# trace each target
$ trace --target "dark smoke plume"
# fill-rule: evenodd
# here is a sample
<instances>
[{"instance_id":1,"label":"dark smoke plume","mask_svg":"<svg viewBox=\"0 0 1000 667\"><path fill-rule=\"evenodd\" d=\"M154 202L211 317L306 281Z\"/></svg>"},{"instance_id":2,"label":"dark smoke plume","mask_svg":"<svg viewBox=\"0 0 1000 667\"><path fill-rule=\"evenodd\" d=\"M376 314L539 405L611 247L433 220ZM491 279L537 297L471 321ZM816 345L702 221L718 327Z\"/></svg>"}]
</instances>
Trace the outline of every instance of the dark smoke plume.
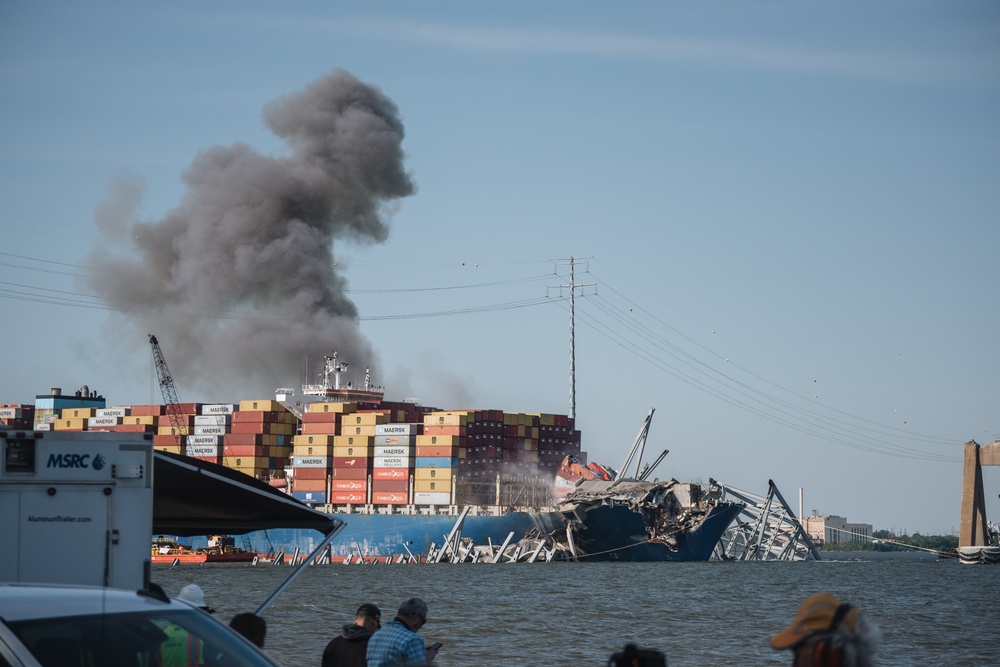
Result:
<instances>
[{"instance_id":1,"label":"dark smoke plume","mask_svg":"<svg viewBox=\"0 0 1000 667\"><path fill-rule=\"evenodd\" d=\"M220 400L269 397L277 386L295 385L307 357L315 361L335 350L358 366L373 362L370 346L359 331L356 306L345 296L345 281L334 261L334 242L344 239L375 244L387 240L389 207L398 198L412 194L415 188L403 164L403 127L395 104L377 89L338 69L299 92L269 103L262 112L266 124L291 149L286 156L264 156L247 145L217 146L200 152L183 175L186 191L180 204L160 220L138 221L134 213L141 198L136 183L116 182L94 217L106 237L128 248L116 253L110 243L90 254L89 287L108 300L129 325L123 334L146 346L146 333L155 333L161 344L183 401L188 389L216 392Z\"/></svg>"}]
</instances>

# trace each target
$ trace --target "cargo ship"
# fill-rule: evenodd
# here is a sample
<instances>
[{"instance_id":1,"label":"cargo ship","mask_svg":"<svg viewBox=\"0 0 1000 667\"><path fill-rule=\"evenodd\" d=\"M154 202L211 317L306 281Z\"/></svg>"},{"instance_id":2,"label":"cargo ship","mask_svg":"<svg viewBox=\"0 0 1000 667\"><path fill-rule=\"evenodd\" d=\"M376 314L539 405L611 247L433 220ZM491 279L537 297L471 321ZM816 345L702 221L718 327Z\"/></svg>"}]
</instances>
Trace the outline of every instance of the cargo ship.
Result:
<instances>
[{"instance_id":1,"label":"cargo ship","mask_svg":"<svg viewBox=\"0 0 1000 667\"><path fill-rule=\"evenodd\" d=\"M410 402L385 401L382 389L371 384L371 369L366 369L363 385L342 381L348 365L335 352L325 358L321 384L304 384L300 394L290 389L277 389L274 399L243 400L236 404L127 405L107 408L104 399L88 389L73 396L38 396L34 409L16 408L22 423L33 421L35 430L143 432L151 435L156 450L184 455L235 470L272 485L305 504L344 521L347 527L333 541L331 556L421 556L443 541L467 506L461 534L479 544L521 538L532 530L574 538L577 554L595 560L628 544L628 558L646 560L707 560L716 542L736 512L727 506L709 507L710 496L678 484L648 495L669 498L671 511L683 505L682 498L697 500L686 519L673 521L670 536L649 526L631 525L640 514L624 514L629 499L620 496L621 479L588 500L579 495L576 479L567 479L561 465L569 458L586 464L588 454L581 450L581 435L572 416L543 413L516 413L493 409L443 410ZM553 506L554 496L569 494L575 501ZM650 546L637 545L645 528ZM627 535L612 529L628 525Z\"/></svg>"}]
</instances>

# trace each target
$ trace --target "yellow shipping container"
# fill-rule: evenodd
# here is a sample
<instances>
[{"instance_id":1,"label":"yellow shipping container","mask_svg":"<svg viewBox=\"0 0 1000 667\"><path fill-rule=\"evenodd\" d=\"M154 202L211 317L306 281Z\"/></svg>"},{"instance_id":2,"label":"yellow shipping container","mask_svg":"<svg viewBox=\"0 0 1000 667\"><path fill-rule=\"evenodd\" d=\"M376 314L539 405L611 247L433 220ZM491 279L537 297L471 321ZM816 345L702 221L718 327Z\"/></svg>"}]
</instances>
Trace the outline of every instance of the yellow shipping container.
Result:
<instances>
[{"instance_id":1,"label":"yellow shipping container","mask_svg":"<svg viewBox=\"0 0 1000 667\"><path fill-rule=\"evenodd\" d=\"M160 446L155 446L154 449L158 451L162 451L177 454L181 454L181 445L172 446L162 445Z\"/></svg>"},{"instance_id":2,"label":"yellow shipping container","mask_svg":"<svg viewBox=\"0 0 1000 667\"><path fill-rule=\"evenodd\" d=\"M258 469L267 469L271 463L269 457L235 456L226 455L223 460L223 464L227 467L235 469L251 468Z\"/></svg>"},{"instance_id":3,"label":"yellow shipping container","mask_svg":"<svg viewBox=\"0 0 1000 667\"><path fill-rule=\"evenodd\" d=\"M244 400L239 403L239 411L264 411L285 412L286 410L282 404L275 400Z\"/></svg>"},{"instance_id":4,"label":"yellow shipping container","mask_svg":"<svg viewBox=\"0 0 1000 667\"><path fill-rule=\"evenodd\" d=\"M293 446L292 453L293 456L325 456L327 457L334 456L335 447L331 445L303 445L297 444Z\"/></svg>"},{"instance_id":5,"label":"yellow shipping container","mask_svg":"<svg viewBox=\"0 0 1000 667\"><path fill-rule=\"evenodd\" d=\"M343 417L341 421L342 427L347 426L368 426L389 423L389 414L378 412L368 412L366 413L356 413Z\"/></svg>"},{"instance_id":6,"label":"yellow shipping container","mask_svg":"<svg viewBox=\"0 0 1000 667\"><path fill-rule=\"evenodd\" d=\"M425 492L443 492L447 493L451 491L452 483L450 479L424 480L414 479L414 493Z\"/></svg>"},{"instance_id":7,"label":"yellow shipping container","mask_svg":"<svg viewBox=\"0 0 1000 667\"><path fill-rule=\"evenodd\" d=\"M532 416L538 417L538 421L539 425L546 426L555 426L555 414L539 413L533 413Z\"/></svg>"},{"instance_id":8,"label":"yellow shipping container","mask_svg":"<svg viewBox=\"0 0 1000 667\"><path fill-rule=\"evenodd\" d=\"M158 416L152 415L140 415L136 416L128 416L124 417L122 423L128 425L151 425L156 426L158 423Z\"/></svg>"},{"instance_id":9,"label":"yellow shipping container","mask_svg":"<svg viewBox=\"0 0 1000 667\"><path fill-rule=\"evenodd\" d=\"M457 471L452 468L426 468L416 467L414 470L414 480L451 480Z\"/></svg>"},{"instance_id":10,"label":"yellow shipping container","mask_svg":"<svg viewBox=\"0 0 1000 667\"><path fill-rule=\"evenodd\" d=\"M351 446L371 447L374 443L374 435L339 435L334 437L333 444L338 447Z\"/></svg>"},{"instance_id":11,"label":"yellow shipping container","mask_svg":"<svg viewBox=\"0 0 1000 667\"><path fill-rule=\"evenodd\" d=\"M293 445L297 446L302 445L320 446L325 445L333 446L335 444L334 435L296 435L293 439Z\"/></svg>"},{"instance_id":12,"label":"yellow shipping container","mask_svg":"<svg viewBox=\"0 0 1000 667\"><path fill-rule=\"evenodd\" d=\"M74 419L78 418L87 419L94 416L96 409L94 408L65 408L60 411L60 419Z\"/></svg>"},{"instance_id":13,"label":"yellow shipping container","mask_svg":"<svg viewBox=\"0 0 1000 667\"><path fill-rule=\"evenodd\" d=\"M71 418L69 419L62 419L56 420L53 424L54 430L61 431L79 431L86 430L88 418Z\"/></svg>"},{"instance_id":14,"label":"yellow shipping container","mask_svg":"<svg viewBox=\"0 0 1000 667\"><path fill-rule=\"evenodd\" d=\"M349 414L354 413L357 409L356 403L340 402L318 402L312 403L306 405L306 412L323 412Z\"/></svg>"},{"instance_id":15,"label":"yellow shipping container","mask_svg":"<svg viewBox=\"0 0 1000 667\"><path fill-rule=\"evenodd\" d=\"M278 422L278 423L271 424L270 430L272 435L279 435L294 436L297 429L296 425L287 423Z\"/></svg>"},{"instance_id":16,"label":"yellow shipping container","mask_svg":"<svg viewBox=\"0 0 1000 667\"><path fill-rule=\"evenodd\" d=\"M186 426L174 427L167 425L160 425L157 429L157 435L193 435L193 427Z\"/></svg>"},{"instance_id":17,"label":"yellow shipping container","mask_svg":"<svg viewBox=\"0 0 1000 667\"><path fill-rule=\"evenodd\" d=\"M417 435L415 443L417 447L428 446L445 446L449 447L463 445L467 444L462 436L450 435Z\"/></svg>"},{"instance_id":18,"label":"yellow shipping container","mask_svg":"<svg viewBox=\"0 0 1000 667\"><path fill-rule=\"evenodd\" d=\"M373 450L372 446L358 445L351 446L335 446L333 449L333 456L338 458L347 457L356 457L367 458L371 456Z\"/></svg>"},{"instance_id":19,"label":"yellow shipping container","mask_svg":"<svg viewBox=\"0 0 1000 667\"><path fill-rule=\"evenodd\" d=\"M340 430L340 435L345 436L375 436L376 425L372 424L373 425L353 425L345 426L341 425Z\"/></svg>"},{"instance_id":20,"label":"yellow shipping container","mask_svg":"<svg viewBox=\"0 0 1000 667\"><path fill-rule=\"evenodd\" d=\"M467 411L461 412L431 412L424 416L423 422L425 426L464 426L474 419L474 412Z\"/></svg>"}]
</instances>

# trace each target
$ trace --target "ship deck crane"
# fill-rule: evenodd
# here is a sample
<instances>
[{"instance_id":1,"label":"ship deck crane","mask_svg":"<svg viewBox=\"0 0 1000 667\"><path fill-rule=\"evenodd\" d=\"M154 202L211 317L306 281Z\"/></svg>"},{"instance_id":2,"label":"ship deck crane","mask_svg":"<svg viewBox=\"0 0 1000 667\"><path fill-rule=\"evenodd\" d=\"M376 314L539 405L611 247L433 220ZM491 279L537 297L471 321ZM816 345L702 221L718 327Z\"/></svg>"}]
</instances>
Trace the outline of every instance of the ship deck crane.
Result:
<instances>
[{"instance_id":1,"label":"ship deck crane","mask_svg":"<svg viewBox=\"0 0 1000 667\"><path fill-rule=\"evenodd\" d=\"M184 434L186 424L182 418L180 402L164 356L157 339L153 334L148 334L149 339L152 349L154 363L157 373L167 415L177 444L180 448L180 454L186 455L186 450Z\"/></svg>"}]
</instances>

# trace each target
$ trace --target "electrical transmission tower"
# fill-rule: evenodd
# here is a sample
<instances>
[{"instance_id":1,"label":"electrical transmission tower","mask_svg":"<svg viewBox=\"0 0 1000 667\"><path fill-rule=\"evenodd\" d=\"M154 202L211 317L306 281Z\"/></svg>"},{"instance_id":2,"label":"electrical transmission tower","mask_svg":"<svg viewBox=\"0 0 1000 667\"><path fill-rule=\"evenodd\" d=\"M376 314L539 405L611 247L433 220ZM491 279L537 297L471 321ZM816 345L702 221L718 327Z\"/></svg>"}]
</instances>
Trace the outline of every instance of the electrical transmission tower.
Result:
<instances>
[{"instance_id":1,"label":"electrical transmission tower","mask_svg":"<svg viewBox=\"0 0 1000 667\"><path fill-rule=\"evenodd\" d=\"M582 259L591 259L589 258L577 258L571 257L567 259L555 260L559 263L569 263L569 285L548 286L552 288L569 288L570 306L570 325L569 329L570 357L570 366L569 370L570 378L569 417L575 419L575 407L576 403L575 386L575 289L593 286L597 283L575 283L575 264Z\"/></svg>"},{"instance_id":2,"label":"electrical transmission tower","mask_svg":"<svg viewBox=\"0 0 1000 667\"><path fill-rule=\"evenodd\" d=\"M181 406L176 390L165 359L157 339L154 335L148 334L149 340L152 347L153 358L157 373L166 411L175 439L176 444L180 447L180 454L186 455L185 437L186 425L183 420L180 412Z\"/></svg>"}]
</instances>

